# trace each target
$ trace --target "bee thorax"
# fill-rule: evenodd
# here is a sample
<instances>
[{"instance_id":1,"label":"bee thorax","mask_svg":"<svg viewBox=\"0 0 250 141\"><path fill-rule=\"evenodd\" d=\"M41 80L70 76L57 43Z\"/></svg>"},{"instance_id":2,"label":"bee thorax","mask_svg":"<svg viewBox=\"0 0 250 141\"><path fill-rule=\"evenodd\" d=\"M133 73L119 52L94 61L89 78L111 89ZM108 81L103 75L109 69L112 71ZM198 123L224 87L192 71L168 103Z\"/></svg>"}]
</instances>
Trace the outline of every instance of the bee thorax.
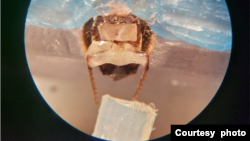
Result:
<instances>
[{"instance_id":1,"label":"bee thorax","mask_svg":"<svg viewBox=\"0 0 250 141\"><path fill-rule=\"evenodd\" d=\"M137 25L135 24L116 24L102 23L98 28L101 40L112 41L136 41L137 39Z\"/></svg>"},{"instance_id":2,"label":"bee thorax","mask_svg":"<svg viewBox=\"0 0 250 141\"><path fill-rule=\"evenodd\" d=\"M113 64L119 66L121 66L133 63L135 64L139 64L145 66L147 62L147 60L146 53L142 52L129 51L113 50L107 50L105 51L99 52L91 54L88 55L90 56L89 63L90 67L94 67L109 63L109 64Z\"/></svg>"}]
</instances>

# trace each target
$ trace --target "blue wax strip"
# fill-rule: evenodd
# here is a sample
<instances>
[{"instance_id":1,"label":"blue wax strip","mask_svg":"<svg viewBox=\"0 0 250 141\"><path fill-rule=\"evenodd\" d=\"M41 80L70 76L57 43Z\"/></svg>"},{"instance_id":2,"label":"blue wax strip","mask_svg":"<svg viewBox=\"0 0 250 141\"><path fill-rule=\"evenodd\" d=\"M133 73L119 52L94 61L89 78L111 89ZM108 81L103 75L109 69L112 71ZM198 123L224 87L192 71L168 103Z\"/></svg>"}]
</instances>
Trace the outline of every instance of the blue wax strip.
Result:
<instances>
[{"instance_id":1,"label":"blue wax strip","mask_svg":"<svg viewBox=\"0 0 250 141\"><path fill-rule=\"evenodd\" d=\"M170 40L184 40L190 43L195 44L208 49L219 51L230 50L232 43L232 37L230 17L225 0L148 0L113 0L115 2L119 2L127 5L131 12L136 15L149 22L152 22L151 27L158 35ZM112 0L39 0L32 0L29 9L27 17L26 24L55 28L62 28L66 29L73 28L79 28L91 17L102 14L109 11L111 9L105 5Z\"/></svg>"}]
</instances>

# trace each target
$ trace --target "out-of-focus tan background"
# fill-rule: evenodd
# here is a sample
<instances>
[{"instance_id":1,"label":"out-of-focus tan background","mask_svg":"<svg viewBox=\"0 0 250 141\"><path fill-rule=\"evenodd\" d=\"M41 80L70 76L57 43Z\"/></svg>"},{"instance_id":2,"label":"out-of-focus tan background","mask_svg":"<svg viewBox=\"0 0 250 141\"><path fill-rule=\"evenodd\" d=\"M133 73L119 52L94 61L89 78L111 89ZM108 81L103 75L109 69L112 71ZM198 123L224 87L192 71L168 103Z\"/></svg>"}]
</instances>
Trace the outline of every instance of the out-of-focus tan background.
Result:
<instances>
[{"instance_id":1,"label":"out-of-focus tan background","mask_svg":"<svg viewBox=\"0 0 250 141\"><path fill-rule=\"evenodd\" d=\"M226 51L220 52L208 50L182 41L170 41L157 36L155 48L150 55L150 69L138 100L147 103L153 102L159 111L154 125L156 129L151 133L151 138L156 138L170 133L170 124L186 124L198 115L210 102L220 86L226 72L230 56L230 51ZM67 122L85 133L92 134L96 120L99 107L95 105L93 97L85 60L81 52L81 46L80 29L55 29L26 25L25 37L27 58L31 73L36 84L41 94L54 111ZM94 68L94 76L99 96L100 99L103 94L110 94L116 97L126 99L131 99L139 82L143 69L141 66L136 75L114 82L111 78L101 75L99 68Z\"/></svg>"}]
</instances>

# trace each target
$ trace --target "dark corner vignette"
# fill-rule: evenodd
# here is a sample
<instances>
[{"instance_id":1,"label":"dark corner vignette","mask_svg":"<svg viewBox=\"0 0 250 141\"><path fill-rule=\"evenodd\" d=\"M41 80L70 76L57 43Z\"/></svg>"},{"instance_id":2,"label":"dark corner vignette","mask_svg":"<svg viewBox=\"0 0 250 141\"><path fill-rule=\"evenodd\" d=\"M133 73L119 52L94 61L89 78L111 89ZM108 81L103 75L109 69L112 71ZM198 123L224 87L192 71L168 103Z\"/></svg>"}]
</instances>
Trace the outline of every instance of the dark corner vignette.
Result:
<instances>
[{"instance_id":1,"label":"dark corner vignette","mask_svg":"<svg viewBox=\"0 0 250 141\"><path fill-rule=\"evenodd\" d=\"M76 130L60 119L40 97L27 68L27 63L25 58L24 37L24 24L30 0L20 1L2 0L2 29L2 65L2 81L1 102L2 122L1 120L2 131L1 136L3 141L11 140L15 141L20 140L76 140L97 140ZM191 122L188 124L249 124L249 40L248 28L249 22L249 1L245 0L238 1L226 0L229 10L231 18L233 34L233 45L231 57L227 73L221 86L216 95L207 108ZM153 140L156 141L170 140L170 135L169 135ZM14 48L18 45L18 49ZM33 136L29 136L31 132ZM37 95L33 96L35 92Z\"/></svg>"}]
</instances>

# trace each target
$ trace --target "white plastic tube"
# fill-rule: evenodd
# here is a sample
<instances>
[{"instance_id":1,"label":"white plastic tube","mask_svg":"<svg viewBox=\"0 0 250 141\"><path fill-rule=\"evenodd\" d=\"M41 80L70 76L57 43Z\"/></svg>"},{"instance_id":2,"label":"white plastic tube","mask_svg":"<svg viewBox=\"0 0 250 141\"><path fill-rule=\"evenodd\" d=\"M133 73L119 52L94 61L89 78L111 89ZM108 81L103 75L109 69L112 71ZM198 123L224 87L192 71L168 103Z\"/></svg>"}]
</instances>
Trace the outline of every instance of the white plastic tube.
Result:
<instances>
[{"instance_id":1,"label":"white plastic tube","mask_svg":"<svg viewBox=\"0 0 250 141\"><path fill-rule=\"evenodd\" d=\"M156 110L153 104L146 105L146 104L141 102L135 101L131 101L115 98L108 95L103 95L102 99L94 131L92 135L100 138L108 140L127 141L132 141L149 140L152 129L153 131L153 126L155 119L157 115Z\"/></svg>"}]
</instances>

